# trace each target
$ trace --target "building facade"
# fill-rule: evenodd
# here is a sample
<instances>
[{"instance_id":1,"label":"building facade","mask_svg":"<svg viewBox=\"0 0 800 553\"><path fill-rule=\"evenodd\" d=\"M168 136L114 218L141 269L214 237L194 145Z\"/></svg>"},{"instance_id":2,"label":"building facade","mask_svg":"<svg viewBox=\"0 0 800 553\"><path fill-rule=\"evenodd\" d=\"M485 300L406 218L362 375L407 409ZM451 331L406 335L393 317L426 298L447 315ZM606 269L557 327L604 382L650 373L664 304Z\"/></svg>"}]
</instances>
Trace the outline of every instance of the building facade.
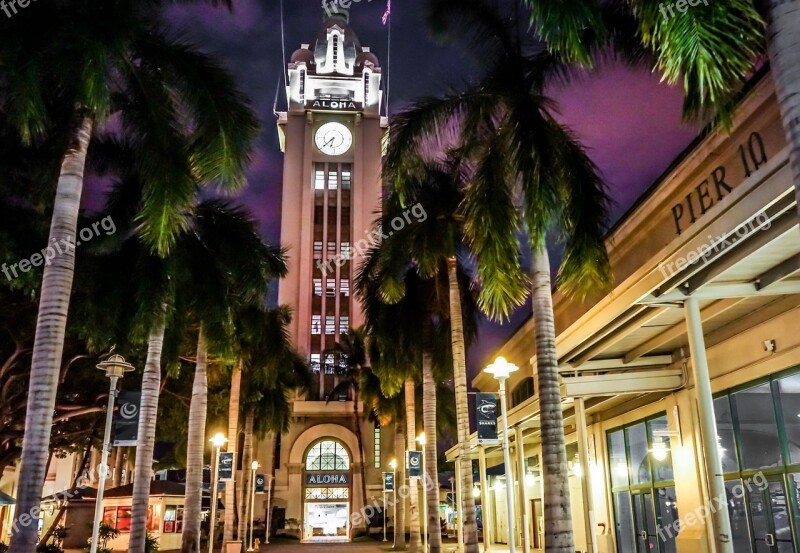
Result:
<instances>
[{"instance_id":1,"label":"building facade","mask_svg":"<svg viewBox=\"0 0 800 553\"><path fill-rule=\"evenodd\" d=\"M350 516L362 510L365 502L362 485L366 485L366 502L381 501L382 477L392 455L392 430L375 426L364 417L364 408L351 393L332 394L345 361L327 352L350 327L359 327L364 321L361 308L352 291L353 278L373 222L381 208L381 155L387 123L381 116L381 68L377 57L362 45L349 23L348 11L342 8L326 17L313 44L304 44L293 54L287 68L288 111L279 114L278 127L284 158L281 240L289 255L289 274L279 285L279 303L292 307L291 335L300 352L308 358L313 372L313 388L306 394L293 397L293 417L289 433L271 437L257 446L256 456L268 470L275 469L273 530L298 533L305 541L347 539L366 528L349 524ZM358 434L363 441L363 454L359 451Z\"/></svg>"},{"instance_id":2,"label":"building facade","mask_svg":"<svg viewBox=\"0 0 800 553\"><path fill-rule=\"evenodd\" d=\"M555 293L554 303L572 513L577 551L597 553L800 552L800 291L800 230L786 142L769 73L758 79L738 107L732 131L710 130L697 140L609 233L608 246L615 277L611 290L580 304ZM517 543L526 551L544 548L540 423L533 320L528 320L497 353L521 367L508 382L510 440L515 453L504 477L486 479L486 469L503 463L497 446L479 446L473 435L471 460L481 465L480 492L489 542L507 542L505 486L515 486ZM481 391L498 391L490 375L481 373L473 383ZM452 449L447 457L460 463L457 449Z\"/></svg>"}]
</instances>

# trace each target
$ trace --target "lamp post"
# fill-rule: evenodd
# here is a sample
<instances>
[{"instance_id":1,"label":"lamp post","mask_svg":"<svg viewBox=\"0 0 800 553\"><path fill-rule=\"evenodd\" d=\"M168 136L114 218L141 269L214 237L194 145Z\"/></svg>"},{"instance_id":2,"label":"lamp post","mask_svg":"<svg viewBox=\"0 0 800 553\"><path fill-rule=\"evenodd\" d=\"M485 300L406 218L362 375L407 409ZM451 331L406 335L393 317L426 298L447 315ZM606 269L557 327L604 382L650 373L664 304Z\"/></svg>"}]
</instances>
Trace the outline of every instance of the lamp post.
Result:
<instances>
[{"instance_id":1,"label":"lamp post","mask_svg":"<svg viewBox=\"0 0 800 553\"><path fill-rule=\"evenodd\" d=\"M114 407L117 395L117 382L127 372L133 371L134 367L125 361L121 355L115 354L99 364L95 367L105 372L110 381L109 393L100 466L99 467L99 479L92 532L92 537L90 549L91 553L96 553L99 536L99 528L102 520L103 512L102 502L104 493L105 483L108 473L107 461L110 447L111 431Z\"/></svg>"},{"instance_id":2,"label":"lamp post","mask_svg":"<svg viewBox=\"0 0 800 553\"><path fill-rule=\"evenodd\" d=\"M396 547L397 543L396 536L397 538L397 519L396 514L397 510L396 485L396 473L397 463L396 459L392 459L389 464L389 465L392 470L392 479L393 513L393 547ZM405 531L402 528L401 531Z\"/></svg>"},{"instance_id":3,"label":"lamp post","mask_svg":"<svg viewBox=\"0 0 800 553\"><path fill-rule=\"evenodd\" d=\"M212 491L210 500L209 536L209 553L213 553L214 538L216 511L217 496L218 492L219 464L220 451L222 447L228 440L223 434L218 433L209 440L214 447L214 454L212 457Z\"/></svg>"},{"instance_id":4,"label":"lamp post","mask_svg":"<svg viewBox=\"0 0 800 553\"><path fill-rule=\"evenodd\" d=\"M250 489L251 493L250 518L250 538L248 551L254 551L253 542L254 514L255 497L256 479L256 472L261 465L256 461L252 461L251 466L251 470Z\"/></svg>"},{"instance_id":5,"label":"lamp post","mask_svg":"<svg viewBox=\"0 0 800 553\"><path fill-rule=\"evenodd\" d=\"M506 388L505 383L510 374L518 370L517 366L507 362L505 358L499 357L484 370L488 373L492 374L499 383L499 390L502 418L504 463L507 477L506 482L507 507L508 519L508 539L509 553L514 553L515 549L514 541L515 533L514 490L513 491L514 484L511 472L510 451L507 418L506 393Z\"/></svg>"},{"instance_id":6,"label":"lamp post","mask_svg":"<svg viewBox=\"0 0 800 553\"><path fill-rule=\"evenodd\" d=\"M427 474L425 448L426 440L425 433L423 432L417 437L416 441L422 446L422 472L423 508L423 515L424 517L423 526L424 552L427 553L428 549L428 512L427 489Z\"/></svg>"}]
</instances>

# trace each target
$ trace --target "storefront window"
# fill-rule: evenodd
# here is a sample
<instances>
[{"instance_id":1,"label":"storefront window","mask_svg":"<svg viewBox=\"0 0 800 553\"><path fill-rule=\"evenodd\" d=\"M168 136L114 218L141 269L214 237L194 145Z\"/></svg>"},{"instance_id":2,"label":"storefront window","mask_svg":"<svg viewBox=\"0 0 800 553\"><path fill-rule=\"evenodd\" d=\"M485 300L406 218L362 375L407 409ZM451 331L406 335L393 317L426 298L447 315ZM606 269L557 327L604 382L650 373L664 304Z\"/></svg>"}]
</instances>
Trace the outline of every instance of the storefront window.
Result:
<instances>
[{"instance_id":1,"label":"storefront window","mask_svg":"<svg viewBox=\"0 0 800 553\"><path fill-rule=\"evenodd\" d=\"M669 430L666 415L647 421L648 435L652 437L652 443L659 442L664 452L664 459L660 459L658 455L649 455L652 464L653 474L653 478L657 481L670 481L674 479L672 464L671 447L670 437L665 432Z\"/></svg>"},{"instance_id":2,"label":"storefront window","mask_svg":"<svg viewBox=\"0 0 800 553\"><path fill-rule=\"evenodd\" d=\"M650 467L648 452L648 444L646 428L644 423L639 423L625 429L626 438L628 443L631 484L637 484L649 482L651 478Z\"/></svg>"},{"instance_id":3,"label":"storefront window","mask_svg":"<svg viewBox=\"0 0 800 553\"><path fill-rule=\"evenodd\" d=\"M782 419L785 431L789 458L791 464L800 464L800 374L795 374L775 381L775 388L779 395Z\"/></svg>"},{"instance_id":4,"label":"storefront window","mask_svg":"<svg viewBox=\"0 0 800 553\"><path fill-rule=\"evenodd\" d=\"M729 397L727 395L714 400L714 408L717 428L718 444L723 470L725 473L739 470L738 462L734 438L734 432L732 415Z\"/></svg>"},{"instance_id":5,"label":"storefront window","mask_svg":"<svg viewBox=\"0 0 800 553\"><path fill-rule=\"evenodd\" d=\"M631 502L631 497L629 492L614 493L616 529L616 535L619 553L635 553L633 517Z\"/></svg>"},{"instance_id":6,"label":"storefront window","mask_svg":"<svg viewBox=\"0 0 800 553\"><path fill-rule=\"evenodd\" d=\"M735 480L729 480L725 482L726 490L728 501L728 509L732 532L734 553L750 553L750 531L747 517L745 501L741 480L737 479Z\"/></svg>"},{"instance_id":7,"label":"storefront window","mask_svg":"<svg viewBox=\"0 0 800 553\"><path fill-rule=\"evenodd\" d=\"M628 467L624 433L622 429L608 433L608 442L609 446L612 487L626 486L629 484L628 477Z\"/></svg>"},{"instance_id":8,"label":"storefront window","mask_svg":"<svg viewBox=\"0 0 800 553\"><path fill-rule=\"evenodd\" d=\"M127 506L122 507L117 507L117 525L116 529L122 532L129 532L131 524L131 507Z\"/></svg>"},{"instance_id":9,"label":"storefront window","mask_svg":"<svg viewBox=\"0 0 800 553\"><path fill-rule=\"evenodd\" d=\"M183 511L183 506L169 505L165 509L163 533L182 533Z\"/></svg>"},{"instance_id":10,"label":"storefront window","mask_svg":"<svg viewBox=\"0 0 800 553\"><path fill-rule=\"evenodd\" d=\"M781 466L781 450L770 384L766 383L761 385L734 393L731 398L735 407L738 419L741 444L741 454L743 469L755 469Z\"/></svg>"},{"instance_id":11,"label":"storefront window","mask_svg":"<svg viewBox=\"0 0 800 553\"><path fill-rule=\"evenodd\" d=\"M306 458L306 470L318 471L329 470L349 470L349 455L343 446L337 442L333 441L322 441L313 446L309 451Z\"/></svg>"}]
</instances>

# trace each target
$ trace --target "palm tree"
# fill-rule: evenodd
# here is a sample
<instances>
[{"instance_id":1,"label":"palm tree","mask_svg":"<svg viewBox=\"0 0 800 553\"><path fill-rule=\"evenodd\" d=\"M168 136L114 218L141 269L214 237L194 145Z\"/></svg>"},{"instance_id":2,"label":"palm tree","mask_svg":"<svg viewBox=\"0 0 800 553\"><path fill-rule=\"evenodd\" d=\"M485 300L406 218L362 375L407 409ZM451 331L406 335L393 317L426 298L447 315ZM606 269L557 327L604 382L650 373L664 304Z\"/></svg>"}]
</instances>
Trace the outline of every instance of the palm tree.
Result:
<instances>
[{"instance_id":1,"label":"palm tree","mask_svg":"<svg viewBox=\"0 0 800 553\"><path fill-rule=\"evenodd\" d=\"M140 218L145 239L161 253L166 252L185 219L184 210L192 201L196 182L216 181L229 188L240 186L242 169L257 127L256 118L226 72L213 60L185 43L166 36L155 23L159 2L119 0L101 5L90 0L48 6L46 18L34 8L0 21L0 33L4 38L0 51L4 85L0 98L0 113L15 125L23 142L38 139L46 128L50 105L74 106L57 187L48 244L71 244L44 269L32 363L25 433L17 494L16 530L9 546L12 553L31 551L36 546L36 525L21 524L18 518L39 506L75 263L76 228L87 153L93 132L112 114L119 114L123 132L136 139L138 165L145 178L146 194ZM155 325L149 366L159 364L158 329ZM133 551L143 551L144 539L132 540Z\"/></svg>"},{"instance_id":2,"label":"palm tree","mask_svg":"<svg viewBox=\"0 0 800 553\"><path fill-rule=\"evenodd\" d=\"M425 169L420 157L426 147L451 130L454 143L473 165L461 206L468 245L475 257L480 285L479 306L492 318L503 318L525 301L526 280L521 268L519 230L524 230L532 253L531 287L536 338L535 344L541 413L544 492L545 548L550 552L574 550L553 319L550 267L546 237L556 229L565 237L564 258L559 271L559 287L566 293L579 295L606 286L611 276L603 235L608 199L598 171L571 133L558 124L552 113L553 104L542 91L550 76L558 74L558 68L540 45L527 42L521 29L511 26L486 0L435 0L431 18L466 37L485 68L484 77L461 93L421 100L392 123L384 168L386 181L403 197L410 194L408 175L421 175ZM467 553L477 553L477 542L470 539L466 544Z\"/></svg>"},{"instance_id":3,"label":"palm tree","mask_svg":"<svg viewBox=\"0 0 800 553\"><path fill-rule=\"evenodd\" d=\"M656 67L670 84L682 81L685 96L684 115L692 119L716 116L728 127L735 101L759 60L766 54L769 61L785 131L794 183L800 198L800 133L795 122L800 118L800 62L796 54L798 30L800 26L800 6L797 1L725 0L699 3L683 10L675 9L671 3L652 0L633 2L622 1L573 0L558 3L558 10L550 3L533 0L524 0L531 9L531 27L557 56L589 68L611 51L648 68Z\"/></svg>"},{"instance_id":4,"label":"palm tree","mask_svg":"<svg viewBox=\"0 0 800 553\"><path fill-rule=\"evenodd\" d=\"M353 425L357 440L360 459L360 466L362 505L367 505L365 458L361 423L358 408L361 397L360 392L365 373L370 370L366 350L367 346L365 329L361 327L357 329L350 328L346 333L342 333L338 342L323 353L323 358L327 359L331 356L334 360L335 369L338 373L339 381L330 393L327 400L329 402L333 398L343 394L349 395L353 402Z\"/></svg>"},{"instance_id":5,"label":"palm tree","mask_svg":"<svg viewBox=\"0 0 800 553\"><path fill-rule=\"evenodd\" d=\"M239 440L239 420L241 385L241 361L235 361L231 368L230 389L228 407L228 451L234 452L234 459L243 453L237 451ZM226 486L224 496L225 516L224 514L223 546L229 541L234 539L235 514L242 508L245 488L241 486ZM242 460L242 467L243 475L247 470L247 466ZM241 524L242 516L240 511L239 518ZM244 444L245 449L248 444Z\"/></svg>"},{"instance_id":6,"label":"palm tree","mask_svg":"<svg viewBox=\"0 0 800 553\"><path fill-rule=\"evenodd\" d=\"M468 177L466 169L457 155L451 154L443 161L425 163L419 182L406 183L406 195L401 199L398 194L393 194L387 199L384 219L387 223L395 217L400 216L407 205L420 206L425 216L395 232L380 246L387 263L404 265L410 259L415 263L418 271L424 276L442 281L442 296L447 286L447 315L450 321L453 375L456 401L457 423L457 437L463 458L469 458L469 410L468 406L465 343L463 316L463 304L472 305L471 301L463 302L462 297L469 289L469 281L459 282L458 257L467 255L463 225L464 218L460 211L464 190ZM467 493L462 495L461 518L466 543L473 539L477 542L477 525L474 497ZM402 283L392 281L395 270L390 270L383 288L390 301L396 299L404 288ZM460 477L462 489L471 490L473 486L471 463L461 463ZM423 360L423 376L433 377ZM474 331L468 338L474 338ZM428 387L434 386L432 380Z\"/></svg>"}]
</instances>

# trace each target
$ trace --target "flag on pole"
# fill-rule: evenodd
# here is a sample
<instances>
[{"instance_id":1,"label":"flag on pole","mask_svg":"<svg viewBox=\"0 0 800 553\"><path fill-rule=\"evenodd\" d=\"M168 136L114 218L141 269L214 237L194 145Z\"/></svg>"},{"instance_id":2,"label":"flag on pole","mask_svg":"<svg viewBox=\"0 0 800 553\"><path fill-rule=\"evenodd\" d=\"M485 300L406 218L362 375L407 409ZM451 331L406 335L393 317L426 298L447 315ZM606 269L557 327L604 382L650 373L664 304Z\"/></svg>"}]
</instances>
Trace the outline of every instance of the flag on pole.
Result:
<instances>
[{"instance_id":1,"label":"flag on pole","mask_svg":"<svg viewBox=\"0 0 800 553\"><path fill-rule=\"evenodd\" d=\"M391 14L391 0L387 0L387 8L382 18L382 21L383 25L386 25L389 17Z\"/></svg>"}]
</instances>

